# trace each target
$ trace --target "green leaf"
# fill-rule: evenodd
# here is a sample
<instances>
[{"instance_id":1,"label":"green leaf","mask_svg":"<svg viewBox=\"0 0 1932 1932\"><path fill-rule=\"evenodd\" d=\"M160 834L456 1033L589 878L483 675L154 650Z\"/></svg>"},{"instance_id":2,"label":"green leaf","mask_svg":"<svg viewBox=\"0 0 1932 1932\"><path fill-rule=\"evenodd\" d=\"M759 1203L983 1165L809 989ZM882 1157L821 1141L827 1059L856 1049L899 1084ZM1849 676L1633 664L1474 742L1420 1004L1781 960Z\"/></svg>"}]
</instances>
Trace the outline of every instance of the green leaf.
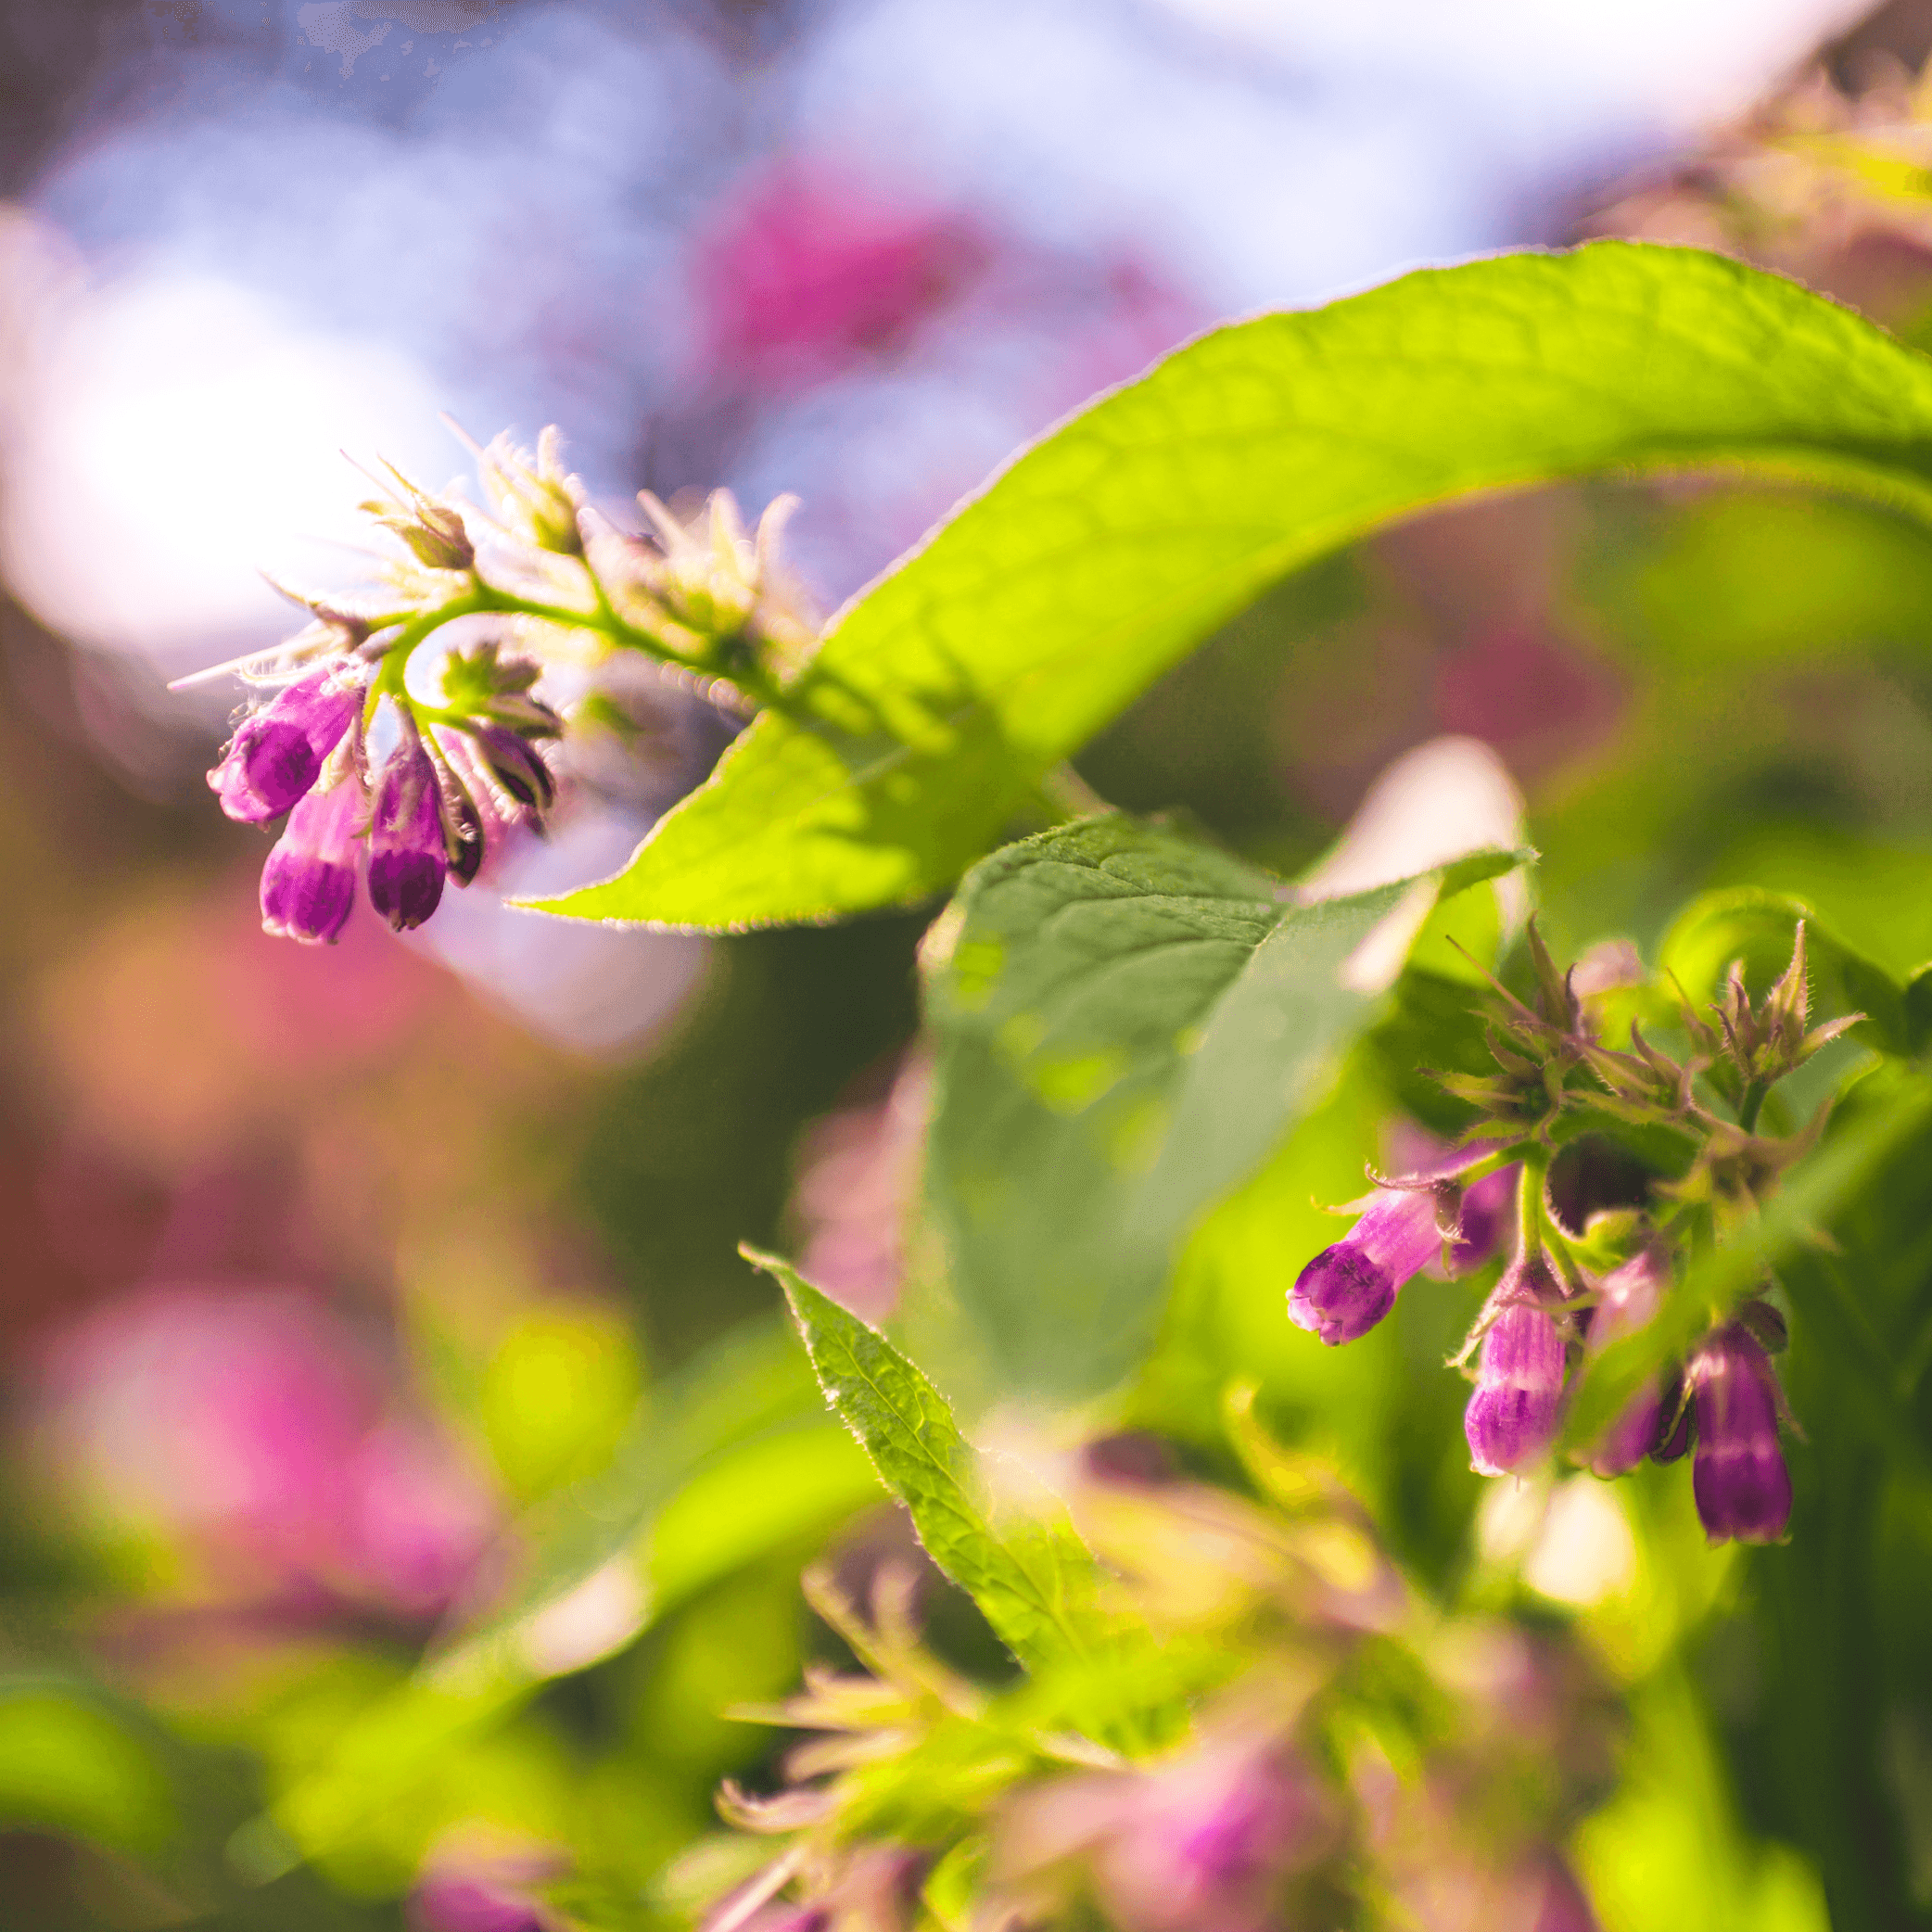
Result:
<instances>
[{"instance_id":1,"label":"green leaf","mask_svg":"<svg viewBox=\"0 0 1932 1932\"><path fill-rule=\"evenodd\" d=\"M1169 829L1115 815L1049 833L998 853L975 869L928 945L928 1012L938 1047L927 1188L949 1250L953 1290L994 1362L1000 1391L1081 1396L1110 1386L1136 1364L1151 1341L1176 1248L1196 1218L1246 1178L1332 1084L1348 1045L1378 1014L1414 934L1440 895L1505 871L1529 855L1483 852L1445 870L1345 896L1298 904L1277 880Z\"/></svg>"},{"instance_id":2,"label":"green leaf","mask_svg":"<svg viewBox=\"0 0 1932 1932\"><path fill-rule=\"evenodd\" d=\"M1792 1178L1757 1215L1720 1246L1697 1260L1653 1322L1587 1360L1570 1398L1565 1446L1586 1451L1667 1365L1682 1359L1705 1333L1759 1288L1781 1258L1847 1206L1890 1153L1932 1118L1932 1085L1909 1078L1855 1120L1828 1136L1823 1147L1796 1168Z\"/></svg>"},{"instance_id":3,"label":"green leaf","mask_svg":"<svg viewBox=\"0 0 1932 1932\"><path fill-rule=\"evenodd\" d=\"M961 1434L945 1398L915 1366L873 1329L808 1283L783 1261L746 1247L740 1252L780 1280L829 1404L863 1446L887 1488L907 1506L922 1544L943 1571L970 1594L993 1629L1024 1667L1036 1671L1089 1659L1112 1647L1121 1626L1098 1602L1102 1572L1077 1536L1054 1513L1014 1513L996 1529L993 1497L982 1459Z\"/></svg>"},{"instance_id":4,"label":"green leaf","mask_svg":"<svg viewBox=\"0 0 1932 1932\"><path fill-rule=\"evenodd\" d=\"M1513 254L1413 274L1316 311L1269 315L1213 332L1095 403L1024 453L842 614L782 715L761 715L699 789L656 827L619 878L539 905L571 917L718 929L833 918L938 893L995 841L1049 767L1074 750L1192 648L1290 571L1397 518L1470 492L1595 474L1726 468L1825 485L1932 518L1932 363L1851 312L1786 280L1702 251L1606 240L1567 252Z\"/></svg>"}]
</instances>

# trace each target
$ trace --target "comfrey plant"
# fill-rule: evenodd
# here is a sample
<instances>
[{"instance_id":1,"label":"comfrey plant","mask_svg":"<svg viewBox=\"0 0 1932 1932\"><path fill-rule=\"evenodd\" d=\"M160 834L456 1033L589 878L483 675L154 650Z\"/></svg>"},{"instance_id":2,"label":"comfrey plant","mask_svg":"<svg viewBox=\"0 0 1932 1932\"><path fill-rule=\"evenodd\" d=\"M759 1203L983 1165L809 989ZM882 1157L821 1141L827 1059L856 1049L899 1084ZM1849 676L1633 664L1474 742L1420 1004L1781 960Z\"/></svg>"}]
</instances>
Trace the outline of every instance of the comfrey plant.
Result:
<instances>
[{"instance_id":1,"label":"comfrey plant","mask_svg":"<svg viewBox=\"0 0 1932 1932\"><path fill-rule=\"evenodd\" d=\"M300 596L312 622L280 646L197 677L233 672L275 694L243 714L210 782L229 817L256 825L288 815L261 877L265 930L307 943L334 942L349 921L361 872L373 908L398 932L422 925L437 909L447 883L468 886L516 831L540 829L555 803L572 736L629 722L596 674L616 652L642 653L689 689L738 714L775 698L814 634L813 622L777 563L777 539L791 502L774 503L749 536L728 492L718 492L690 527L644 492L648 534L626 534L588 504L580 481L565 471L553 427L530 455L502 437L476 453L483 506L451 493L432 497L393 471L395 488L362 506L394 545L380 585L359 599ZM560 680L578 687L574 703L554 703L538 688Z\"/></svg>"},{"instance_id":2,"label":"comfrey plant","mask_svg":"<svg viewBox=\"0 0 1932 1932\"><path fill-rule=\"evenodd\" d=\"M1467 1269L1494 1246L1500 1192L1515 1195L1515 1230L1506 1265L1455 1361L1475 1361L1466 1427L1474 1469L1493 1477L1525 1470L1556 1441L1570 1367L1656 1320L1685 1263L1757 1214L1782 1175L1814 1143L1824 1124L1822 1108L1803 1132L1778 1138L1756 1131L1773 1088L1866 1016L1849 1013L1811 1027L1803 922L1784 975L1754 1004L1738 960L1708 1020L1683 1002L1684 1060L1659 1051L1632 1017L1625 1048L1606 1045L1571 973L1558 974L1532 923L1533 1004L1498 985L1487 1029L1493 1075L1443 1074L1443 1086L1478 1112L1466 1150L1425 1171L1378 1180L1350 1234L1309 1261L1290 1290L1290 1316L1333 1345L1355 1341L1386 1317L1403 1286L1434 1259ZM1707 1328L1664 1376L1649 1379L1577 1457L1605 1478L1626 1474L1646 1455L1671 1461L1696 1443L1693 1487L1710 1540L1776 1540L1788 1523L1792 1492L1778 1437L1786 1408L1768 1354L1785 1347L1786 1321L1772 1303L1755 1294ZM1631 1129L1679 1146L1680 1161L1643 1182L1639 1203L1597 1211L1572 1234L1550 1199L1552 1155L1590 1128Z\"/></svg>"},{"instance_id":3,"label":"comfrey plant","mask_svg":"<svg viewBox=\"0 0 1932 1932\"><path fill-rule=\"evenodd\" d=\"M1065 762L1269 586L1323 553L1454 497L1593 476L1722 468L1862 496L1932 526L1932 362L1803 287L1695 249L1605 243L1424 272L1311 312L1265 316L1201 337L1028 450L818 633L777 572L772 512L749 539L722 498L689 530L646 501L652 535L623 535L588 509L554 456L484 452L491 515L405 487L375 511L408 552L386 596L337 610L243 671L287 687L238 730L215 787L237 817L291 816L263 886L269 922L310 939L338 931L362 868L377 908L407 925L547 809L626 653L749 722L615 877L535 904L552 916L723 934L922 908L924 1136L910 1225L867 1244L920 1363L778 1265L825 1396L1025 1674L1014 1692L956 1683L879 1621L845 1619L871 1681L817 1687L790 1715L844 1735L796 1761L791 1789L740 1814L790 1841L763 1881L721 1908L717 1929L925 1924L1252 1926L1396 1919L1503 1926L1516 1907L1454 1911L1426 1888L1542 1899L1544 1926L1584 1922L1550 1851L1569 1785L1474 1841L1463 1820L1509 1786L1469 1714L1431 1729L1443 1671L1412 1622L1311 1606L1303 1531L1220 1490L1160 1486L1118 1542L1078 1481L1069 1515L1007 1522L962 1428L1064 1445L1139 1423L1227 1458L1221 1392L1272 1351L1317 1349L1417 1320L1413 1277L1501 1265L1463 1352L1471 1462L1497 1475L1561 1453L1606 1476L1695 1449L1695 1501L1711 1538L1759 1544L1882 1519L1893 1468L1932 1469L1924 1415L1932 972L1878 964L1801 902L1759 887L1701 895L1662 925L1655 983L1559 973L1519 918L1537 875L1512 818L1455 837L1437 799L1424 843L1286 878L1181 819L1110 810ZM430 1671L430 1705L468 1683L489 1710L636 1634L642 1595L612 1549L774 1417L772 1385L729 1353L655 1399L642 1441L533 1566L527 1591ZM1811 1673L1773 1712L1788 1763L1814 1762L1841 1710L1872 1762L1903 1696L1845 1639L1865 1599L1810 1591L1784 1551L1748 1558L1780 1618L1775 1652ZM1335 1171L1332 1141L1403 1107L1455 1139L1452 1150L1377 1180L1351 1235L1306 1263L1306 1201ZM1875 1880L1867 1792L1855 1779L1789 1807L1849 1923L1905 1922L1903 1853ZM310 1850L358 1803L372 1746L279 1807L276 1830ZM1150 1598L1199 1573L1242 1619L1198 1648ZM824 1528L810 1493L766 1480L744 1511L782 1547ZM1603 922L1585 858L1546 890L1547 922L1588 934ZM1786 1377L1818 1448L1786 1455L1776 1351ZM1381 1394L1404 1399L1400 1351L1383 1350ZM1468 1019L1489 973L1488 1037Z\"/></svg>"}]
</instances>

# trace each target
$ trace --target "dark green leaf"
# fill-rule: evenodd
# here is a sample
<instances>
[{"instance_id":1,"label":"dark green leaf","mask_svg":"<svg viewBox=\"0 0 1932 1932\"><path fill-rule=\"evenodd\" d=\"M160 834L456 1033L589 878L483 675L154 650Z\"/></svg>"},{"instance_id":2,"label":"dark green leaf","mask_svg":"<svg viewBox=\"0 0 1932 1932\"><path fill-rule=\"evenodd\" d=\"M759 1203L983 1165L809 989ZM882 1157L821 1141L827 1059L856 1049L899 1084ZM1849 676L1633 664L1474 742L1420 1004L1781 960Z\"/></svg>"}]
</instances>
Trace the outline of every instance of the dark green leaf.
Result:
<instances>
[{"instance_id":1,"label":"dark green leaf","mask_svg":"<svg viewBox=\"0 0 1932 1932\"><path fill-rule=\"evenodd\" d=\"M1413 935L1439 895L1506 871L1526 854L1480 853L1446 870L1342 897L1302 903L1272 877L1171 830L1112 815L1042 835L998 853L973 871L928 948L928 1007L938 1051L928 1166L929 1193L949 1247L954 1291L997 1365L1000 1392L1090 1394L1128 1372L1150 1342L1177 1245L1199 1215L1246 1178L1331 1085L1349 1043L1377 1014Z\"/></svg>"},{"instance_id":2,"label":"dark green leaf","mask_svg":"<svg viewBox=\"0 0 1932 1932\"><path fill-rule=\"evenodd\" d=\"M1523 253L1419 273L1316 311L1271 315L1214 332L1096 403L1029 451L843 614L783 715L764 714L727 754L711 781L661 822L619 878L542 904L567 916L718 929L837 917L940 892L994 841L1049 767L1076 748L1209 634L1289 571L1398 517L1469 492L1605 472L1741 469L1843 489L1932 519L1932 363L1852 313L1785 280L1702 251L1601 241L1567 253Z\"/></svg>"}]
</instances>

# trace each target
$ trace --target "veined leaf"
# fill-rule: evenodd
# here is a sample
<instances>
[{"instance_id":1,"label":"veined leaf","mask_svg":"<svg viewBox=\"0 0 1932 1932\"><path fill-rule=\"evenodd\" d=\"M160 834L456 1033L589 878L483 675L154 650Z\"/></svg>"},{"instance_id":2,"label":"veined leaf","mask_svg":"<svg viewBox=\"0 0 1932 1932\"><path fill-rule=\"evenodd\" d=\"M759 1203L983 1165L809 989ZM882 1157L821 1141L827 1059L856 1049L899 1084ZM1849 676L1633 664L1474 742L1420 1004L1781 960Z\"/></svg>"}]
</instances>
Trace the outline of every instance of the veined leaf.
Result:
<instances>
[{"instance_id":1,"label":"veined leaf","mask_svg":"<svg viewBox=\"0 0 1932 1932\"><path fill-rule=\"evenodd\" d=\"M1105 1389L1131 1368L1151 1341L1176 1247L1197 1217L1239 1185L1329 1088L1348 1045L1376 1015L1416 934L1439 896L1506 871L1530 855L1484 851L1445 869L1344 896L1301 902L1277 879L1174 831L1115 814L1043 834L994 855L972 871L927 949L928 1014L938 1042L927 1188L950 1252L954 1291L995 1364L1000 1392L1076 1396Z\"/></svg>"},{"instance_id":2,"label":"veined leaf","mask_svg":"<svg viewBox=\"0 0 1932 1932\"><path fill-rule=\"evenodd\" d=\"M1024 1667L1036 1671L1088 1660L1116 1641L1122 1627L1099 1601L1102 1572L1071 1527L1054 1513L1014 1513L1013 1523L995 1526L992 1495L981 1457L960 1432L947 1400L923 1374L883 1336L820 1291L780 1259L745 1248L745 1257L773 1275L784 1290L828 1402L865 1448L887 1488L906 1504L924 1547L943 1570L971 1595L993 1629Z\"/></svg>"},{"instance_id":3,"label":"veined leaf","mask_svg":"<svg viewBox=\"0 0 1932 1932\"><path fill-rule=\"evenodd\" d=\"M1048 434L844 612L794 691L793 712L760 716L704 785L658 825L620 877L540 905L572 917L718 930L835 918L940 892L993 843L1040 778L1269 584L1304 563L1402 516L1465 494L1593 474L1723 468L1806 481L1880 500L1932 522L1932 362L1854 314L1789 281L1702 251L1604 240L1568 252L1512 254L1417 273L1316 311L1269 315L1209 333Z\"/></svg>"}]
</instances>

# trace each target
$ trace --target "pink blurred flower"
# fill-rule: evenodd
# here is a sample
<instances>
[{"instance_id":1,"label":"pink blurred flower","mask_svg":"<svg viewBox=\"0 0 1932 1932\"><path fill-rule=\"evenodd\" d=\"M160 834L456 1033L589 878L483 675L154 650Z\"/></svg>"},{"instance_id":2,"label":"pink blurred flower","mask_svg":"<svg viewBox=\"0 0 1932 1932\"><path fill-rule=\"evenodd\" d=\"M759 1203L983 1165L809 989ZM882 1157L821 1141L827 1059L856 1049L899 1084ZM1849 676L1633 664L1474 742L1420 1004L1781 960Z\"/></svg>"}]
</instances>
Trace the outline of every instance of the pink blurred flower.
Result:
<instances>
[{"instance_id":1,"label":"pink blurred flower","mask_svg":"<svg viewBox=\"0 0 1932 1932\"><path fill-rule=\"evenodd\" d=\"M223 1595L244 1590L360 1602L414 1619L436 1615L468 1574L493 1527L493 1509L478 1482L425 1424L390 1419L393 1393L380 1358L324 1309L293 1289L164 1284L141 1289L96 1310L53 1342L41 1395L39 1439L56 1473L104 1523L165 1537L197 1557Z\"/></svg>"},{"instance_id":2,"label":"pink blurred flower","mask_svg":"<svg viewBox=\"0 0 1932 1932\"><path fill-rule=\"evenodd\" d=\"M841 1110L814 1123L803 1140L793 1205L805 1232L798 1265L809 1279L864 1318L875 1321L889 1316L897 1300L905 1267L907 1222L917 1186L931 1075L930 1062L915 1054L903 1061L883 1098L871 1104Z\"/></svg>"},{"instance_id":3,"label":"pink blurred flower","mask_svg":"<svg viewBox=\"0 0 1932 1932\"><path fill-rule=\"evenodd\" d=\"M980 272L988 249L975 223L959 213L925 208L816 162L782 161L743 189L698 245L693 274L705 319L706 361L732 387L777 388L810 384L896 345L956 296Z\"/></svg>"}]
</instances>

